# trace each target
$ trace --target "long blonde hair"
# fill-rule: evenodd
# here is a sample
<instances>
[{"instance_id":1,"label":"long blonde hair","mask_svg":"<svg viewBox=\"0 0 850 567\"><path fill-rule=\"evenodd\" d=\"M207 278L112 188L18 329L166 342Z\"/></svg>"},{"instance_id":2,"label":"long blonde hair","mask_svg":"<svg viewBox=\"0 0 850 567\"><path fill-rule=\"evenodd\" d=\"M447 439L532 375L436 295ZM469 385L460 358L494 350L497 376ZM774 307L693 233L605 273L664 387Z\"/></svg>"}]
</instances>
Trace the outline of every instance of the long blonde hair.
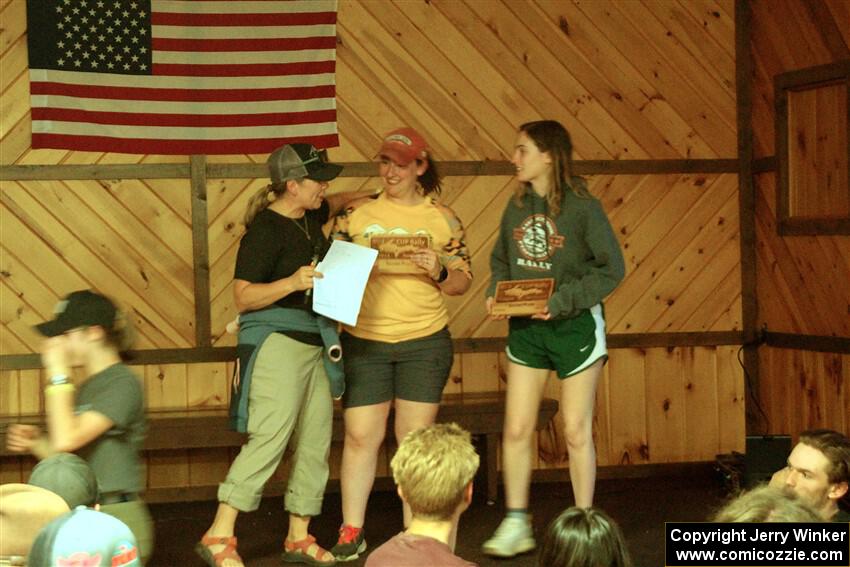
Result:
<instances>
[{"instance_id":1,"label":"long blonde hair","mask_svg":"<svg viewBox=\"0 0 850 567\"><path fill-rule=\"evenodd\" d=\"M542 120L525 123L519 127L519 131L525 133L532 141L540 152L549 153L552 159L552 171L551 188L546 197L549 210L553 216L557 216L560 212L565 191L570 190L581 198L591 198L584 179L573 175L572 143L569 133L561 123L553 120ZM522 207L522 200L530 184L526 183L520 183L514 193L514 198L516 205Z\"/></svg>"},{"instance_id":2,"label":"long blonde hair","mask_svg":"<svg viewBox=\"0 0 850 567\"><path fill-rule=\"evenodd\" d=\"M278 183L272 183L260 189L249 199L243 219L245 227L249 226L256 216L278 198L284 194L286 190L286 181Z\"/></svg>"},{"instance_id":3,"label":"long blonde hair","mask_svg":"<svg viewBox=\"0 0 850 567\"><path fill-rule=\"evenodd\" d=\"M822 522L823 520L811 507L800 499L796 493L788 490L763 485L746 492L742 493L728 503L712 517L712 521L726 523L801 522Z\"/></svg>"}]
</instances>

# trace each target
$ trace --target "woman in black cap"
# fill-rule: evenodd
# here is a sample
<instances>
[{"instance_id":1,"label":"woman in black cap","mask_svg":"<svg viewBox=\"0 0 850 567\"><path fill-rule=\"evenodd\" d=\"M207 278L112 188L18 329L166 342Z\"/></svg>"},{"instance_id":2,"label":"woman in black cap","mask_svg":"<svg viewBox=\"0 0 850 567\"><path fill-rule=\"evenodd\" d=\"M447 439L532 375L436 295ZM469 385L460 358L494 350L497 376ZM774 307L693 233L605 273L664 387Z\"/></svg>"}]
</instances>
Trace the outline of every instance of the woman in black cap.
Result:
<instances>
[{"instance_id":1,"label":"woman in black cap","mask_svg":"<svg viewBox=\"0 0 850 567\"><path fill-rule=\"evenodd\" d=\"M90 290L72 292L57 305L55 318L35 327L46 338L40 351L47 378L44 397L48 433L44 435L36 425L10 425L7 436L9 450L32 453L41 460L57 452L76 452L90 464L99 483L101 510L121 520L131 528L137 540L143 562L149 558L153 549L153 531L149 511L137 494L144 488L139 453L144 440L145 422L143 392L140 379L122 362L121 354L130 348L133 334L125 316L107 297ZM73 367L83 367L85 375L78 390L69 376Z\"/></svg>"},{"instance_id":2,"label":"woman in black cap","mask_svg":"<svg viewBox=\"0 0 850 567\"><path fill-rule=\"evenodd\" d=\"M250 435L218 490L219 505L215 519L195 549L210 567L243 565L236 549L235 524L238 513L258 509L264 485L278 467L291 436L295 444L284 504L289 514L289 529L284 545L283 560L318 565L333 565L334 557L316 543L308 531L311 516L319 515L328 474L328 458L332 427L332 396L342 395L342 375L335 324L313 313L311 292L314 277L321 277L314 267L329 246L321 227L329 219L330 207L324 197L330 180L338 176L343 167L325 162L324 155L308 144L290 144L277 149L268 159L272 184L258 192L249 202L245 217L246 232L239 245L233 287L235 303L240 314L237 352L240 364L238 385L231 399L231 426Z\"/></svg>"}]
</instances>

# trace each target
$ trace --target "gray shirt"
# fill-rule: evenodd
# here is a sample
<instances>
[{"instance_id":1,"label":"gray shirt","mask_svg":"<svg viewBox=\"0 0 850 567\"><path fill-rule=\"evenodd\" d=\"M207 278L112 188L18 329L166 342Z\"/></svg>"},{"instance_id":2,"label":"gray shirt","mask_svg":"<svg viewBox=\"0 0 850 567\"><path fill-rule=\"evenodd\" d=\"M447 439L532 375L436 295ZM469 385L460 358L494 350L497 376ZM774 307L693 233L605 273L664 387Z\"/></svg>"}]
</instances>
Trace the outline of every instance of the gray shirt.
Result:
<instances>
[{"instance_id":1,"label":"gray shirt","mask_svg":"<svg viewBox=\"0 0 850 567\"><path fill-rule=\"evenodd\" d=\"M139 453L143 444L146 425L142 387L139 380L125 364L118 363L94 375L82 385L77 394L75 412L79 414L88 411L97 411L113 421L113 427L76 452L91 465L97 479L101 493L116 492L136 493L143 489Z\"/></svg>"}]
</instances>

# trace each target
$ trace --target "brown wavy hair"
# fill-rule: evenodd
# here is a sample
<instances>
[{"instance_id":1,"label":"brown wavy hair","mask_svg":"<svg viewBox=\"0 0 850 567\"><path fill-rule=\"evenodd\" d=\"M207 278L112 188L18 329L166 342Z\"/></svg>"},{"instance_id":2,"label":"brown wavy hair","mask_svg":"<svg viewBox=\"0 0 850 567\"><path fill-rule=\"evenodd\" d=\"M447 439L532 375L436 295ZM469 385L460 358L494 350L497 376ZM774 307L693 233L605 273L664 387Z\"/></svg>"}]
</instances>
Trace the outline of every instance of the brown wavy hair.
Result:
<instances>
[{"instance_id":1,"label":"brown wavy hair","mask_svg":"<svg viewBox=\"0 0 850 567\"><path fill-rule=\"evenodd\" d=\"M423 189L423 194L426 195L432 194L439 195L441 192L441 178L437 169L436 164L429 154L423 159L417 159L418 163L422 162L427 163L427 168L423 174L418 177L418 182Z\"/></svg>"},{"instance_id":2,"label":"brown wavy hair","mask_svg":"<svg viewBox=\"0 0 850 567\"><path fill-rule=\"evenodd\" d=\"M814 448L822 452L828 460L829 464L826 471L829 482L833 484L845 482L850 483L850 438L834 430L820 429L801 431L799 442Z\"/></svg>"},{"instance_id":3,"label":"brown wavy hair","mask_svg":"<svg viewBox=\"0 0 850 567\"><path fill-rule=\"evenodd\" d=\"M599 509L571 507L563 512L549 524L540 551L538 562L539 567L633 567L623 534L616 522Z\"/></svg>"},{"instance_id":4,"label":"brown wavy hair","mask_svg":"<svg viewBox=\"0 0 850 567\"><path fill-rule=\"evenodd\" d=\"M550 190L546 198L549 210L553 216L557 216L560 212L564 194L568 189L581 198L592 198L583 179L573 174L573 148L570 136L566 129L560 122L552 120L541 120L524 123L519 128L519 132L525 133L533 142L539 151L549 153L552 159L552 177L550 186L555 190ZM521 182L515 191L514 198L517 205L522 207L522 200L531 184Z\"/></svg>"}]
</instances>

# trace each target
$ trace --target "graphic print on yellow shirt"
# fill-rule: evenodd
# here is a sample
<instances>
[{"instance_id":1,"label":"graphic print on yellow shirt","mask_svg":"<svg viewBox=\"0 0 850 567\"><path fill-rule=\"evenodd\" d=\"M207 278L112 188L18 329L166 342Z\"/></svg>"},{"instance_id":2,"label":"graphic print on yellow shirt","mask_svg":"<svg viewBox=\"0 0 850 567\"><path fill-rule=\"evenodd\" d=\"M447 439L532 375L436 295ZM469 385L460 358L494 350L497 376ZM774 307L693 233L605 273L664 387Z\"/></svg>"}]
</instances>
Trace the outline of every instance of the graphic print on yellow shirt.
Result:
<instances>
[{"instance_id":1,"label":"graphic print on yellow shirt","mask_svg":"<svg viewBox=\"0 0 850 567\"><path fill-rule=\"evenodd\" d=\"M421 235L430 237L432 249L437 252L440 263L448 269L461 271L472 279L467 248L465 243L463 226L452 210L427 197L422 204L409 206L392 203L383 193L377 196L353 202L335 220L331 233L332 238L345 240L368 247L373 236L390 235ZM441 330L448 323L448 315L439 286L426 274L403 274L383 273L373 270L365 291L357 327L344 327L351 335L366 339L392 343L424 337Z\"/></svg>"},{"instance_id":2,"label":"graphic print on yellow shirt","mask_svg":"<svg viewBox=\"0 0 850 567\"><path fill-rule=\"evenodd\" d=\"M552 264L548 261L555 253L557 248L564 248L564 236L560 235L554 221L545 214L534 213L523 220L518 227L513 230L513 239L517 241L518 255L517 264L533 270L551 270Z\"/></svg>"}]
</instances>

